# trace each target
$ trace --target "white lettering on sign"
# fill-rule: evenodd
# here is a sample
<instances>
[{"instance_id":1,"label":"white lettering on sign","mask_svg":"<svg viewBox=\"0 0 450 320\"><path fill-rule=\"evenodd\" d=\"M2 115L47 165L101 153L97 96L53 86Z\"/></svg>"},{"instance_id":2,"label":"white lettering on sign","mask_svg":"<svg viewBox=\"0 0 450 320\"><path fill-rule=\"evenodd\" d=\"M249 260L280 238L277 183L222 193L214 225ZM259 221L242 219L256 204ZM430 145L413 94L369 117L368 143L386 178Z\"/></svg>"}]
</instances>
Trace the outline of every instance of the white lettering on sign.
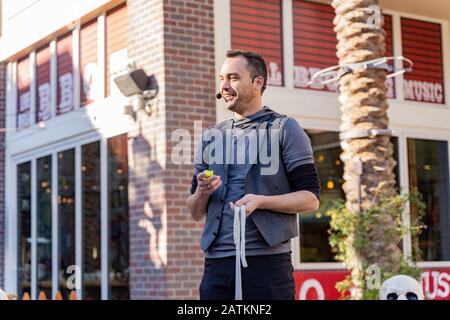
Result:
<instances>
[{"instance_id":1,"label":"white lettering on sign","mask_svg":"<svg viewBox=\"0 0 450 320\"><path fill-rule=\"evenodd\" d=\"M304 88L308 87L307 83L308 83L310 78L308 68L301 66L295 66L294 69L294 83L295 87L299 87Z\"/></svg>"},{"instance_id":2,"label":"white lettering on sign","mask_svg":"<svg viewBox=\"0 0 450 320\"><path fill-rule=\"evenodd\" d=\"M40 120L46 120L50 118L50 85L47 81L47 83L42 84L38 87L39 109L38 115Z\"/></svg>"},{"instance_id":3,"label":"white lettering on sign","mask_svg":"<svg viewBox=\"0 0 450 320\"><path fill-rule=\"evenodd\" d=\"M272 85L277 85L281 86L282 84L282 73L279 69L279 67L277 63L273 62L269 62L268 65L269 66L268 71L268 79L267 84Z\"/></svg>"},{"instance_id":4,"label":"white lettering on sign","mask_svg":"<svg viewBox=\"0 0 450 320\"><path fill-rule=\"evenodd\" d=\"M388 90L387 94L387 98L393 99L395 97L394 94L394 79L392 78L388 78L390 79L386 79L385 85L386 84Z\"/></svg>"},{"instance_id":5,"label":"white lettering on sign","mask_svg":"<svg viewBox=\"0 0 450 320\"><path fill-rule=\"evenodd\" d=\"M27 111L23 113L19 113L18 116L18 120L17 127L20 129L25 128L30 126L30 113L28 109Z\"/></svg>"},{"instance_id":6,"label":"white lettering on sign","mask_svg":"<svg viewBox=\"0 0 450 320\"><path fill-rule=\"evenodd\" d=\"M94 100L97 92L97 82L96 84L97 76L97 64L92 62L87 64L86 64L84 68L83 69L83 78L82 87L85 98L85 100L90 100L90 101Z\"/></svg>"},{"instance_id":7,"label":"white lettering on sign","mask_svg":"<svg viewBox=\"0 0 450 320\"><path fill-rule=\"evenodd\" d=\"M64 74L59 77L60 95L59 111L60 113L64 113L72 110L73 108L73 80L72 73L70 72L65 74Z\"/></svg>"},{"instance_id":8,"label":"white lettering on sign","mask_svg":"<svg viewBox=\"0 0 450 320\"><path fill-rule=\"evenodd\" d=\"M450 290L450 286L449 284L450 280L450 276L447 272L433 271L427 271L422 273L421 277L423 290L425 295L428 299L443 298L449 298Z\"/></svg>"},{"instance_id":9,"label":"white lettering on sign","mask_svg":"<svg viewBox=\"0 0 450 320\"><path fill-rule=\"evenodd\" d=\"M26 92L22 93L19 98L19 106L17 122L17 127L20 128L25 128L29 126L30 126L30 119L31 99L31 95L30 90Z\"/></svg>"},{"instance_id":10,"label":"white lettering on sign","mask_svg":"<svg viewBox=\"0 0 450 320\"><path fill-rule=\"evenodd\" d=\"M320 81L316 80L310 85L307 84L317 72L321 70L320 68L310 67L298 66L294 66L294 86L301 88L308 88L331 91L336 93L338 86L338 81L336 81L326 84L321 83ZM322 80L326 80L326 78L322 78Z\"/></svg>"},{"instance_id":11,"label":"white lettering on sign","mask_svg":"<svg viewBox=\"0 0 450 320\"><path fill-rule=\"evenodd\" d=\"M26 92L21 94L19 100L19 112L24 112L30 110L31 106L31 95L30 91L28 91Z\"/></svg>"},{"instance_id":12,"label":"white lettering on sign","mask_svg":"<svg viewBox=\"0 0 450 320\"><path fill-rule=\"evenodd\" d=\"M299 300L305 300L307 299L307 295L310 289L314 289L316 292L317 296L317 300L325 300L325 294L322 286L318 280L314 279L308 279L302 283L299 293Z\"/></svg>"},{"instance_id":13,"label":"white lettering on sign","mask_svg":"<svg viewBox=\"0 0 450 320\"><path fill-rule=\"evenodd\" d=\"M417 101L430 102L443 103L444 98L443 93L443 88L442 84L438 83L434 83L422 81L410 80L404 79L404 95L405 99L413 100Z\"/></svg>"}]
</instances>

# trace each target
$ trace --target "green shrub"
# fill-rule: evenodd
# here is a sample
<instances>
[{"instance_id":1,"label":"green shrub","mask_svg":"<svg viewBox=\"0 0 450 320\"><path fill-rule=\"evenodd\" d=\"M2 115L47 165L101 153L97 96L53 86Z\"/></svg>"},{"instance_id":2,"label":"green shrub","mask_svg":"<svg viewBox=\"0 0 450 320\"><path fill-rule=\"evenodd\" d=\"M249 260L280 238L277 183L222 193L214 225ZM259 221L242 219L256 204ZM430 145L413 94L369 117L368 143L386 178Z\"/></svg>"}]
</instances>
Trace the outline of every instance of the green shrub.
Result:
<instances>
[{"instance_id":1,"label":"green shrub","mask_svg":"<svg viewBox=\"0 0 450 320\"><path fill-rule=\"evenodd\" d=\"M329 242L337 260L343 262L350 271L352 259L357 256L359 260L359 267L351 269L351 274L342 281L336 284L336 288L340 292L343 299L355 299L351 292L360 291L363 300L378 299L379 286L368 285L376 278L379 285L386 279L396 274L403 274L411 276L420 281L420 272L415 262L420 260L420 252L418 242L418 237L425 226L422 222L426 207L419 192L415 189L395 196L381 198L379 204L370 209L357 213L351 212L346 207L344 201L336 201L326 213L330 218ZM365 258L370 247L369 231L376 227L381 215L391 215L395 225L382 229L386 231L383 237L386 247L394 242L401 247L401 241L405 235L411 234L412 244L412 257L407 257L403 254L397 264L387 267L381 267L375 264L377 269L373 269L374 263ZM410 204L410 227L403 225L403 211ZM379 274L373 274L372 270L376 270Z\"/></svg>"}]
</instances>

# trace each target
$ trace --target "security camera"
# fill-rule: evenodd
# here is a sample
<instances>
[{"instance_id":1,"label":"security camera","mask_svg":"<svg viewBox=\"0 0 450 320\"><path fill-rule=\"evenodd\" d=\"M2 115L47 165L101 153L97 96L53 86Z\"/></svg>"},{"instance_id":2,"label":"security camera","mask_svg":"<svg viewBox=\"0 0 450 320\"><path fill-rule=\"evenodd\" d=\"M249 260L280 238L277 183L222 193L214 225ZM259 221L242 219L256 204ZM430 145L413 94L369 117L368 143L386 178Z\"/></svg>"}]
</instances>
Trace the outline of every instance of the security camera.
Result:
<instances>
[{"instance_id":1,"label":"security camera","mask_svg":"<svg viewBox=\"0 0 450 320\"><path fill-rule=\"evenodd\" d=\"M115 82L121 93L127 97L137 94L141 94L148 89L149 81L147 76L144 70L138 69L119 76L114 79Z\"/></svg>"},{"instance_id":2,"label":"security camera","mask_svg":"<svg viewBox=\"0 0 450 320\"><path fill-rule=\"evenodd\" d=\"M151 100L155 98L159 90L157 81L154 75L148 76L143 69L138 69L129 71L125 74L118 76L114 80L121 93L125 96L129 98L130 105L124 107L124 113L135 115L137 111L144 109L148 114L150 109L145 107L149 104ZM129 110L131 106L132 110Z\"/></svg>"}]
</instances>

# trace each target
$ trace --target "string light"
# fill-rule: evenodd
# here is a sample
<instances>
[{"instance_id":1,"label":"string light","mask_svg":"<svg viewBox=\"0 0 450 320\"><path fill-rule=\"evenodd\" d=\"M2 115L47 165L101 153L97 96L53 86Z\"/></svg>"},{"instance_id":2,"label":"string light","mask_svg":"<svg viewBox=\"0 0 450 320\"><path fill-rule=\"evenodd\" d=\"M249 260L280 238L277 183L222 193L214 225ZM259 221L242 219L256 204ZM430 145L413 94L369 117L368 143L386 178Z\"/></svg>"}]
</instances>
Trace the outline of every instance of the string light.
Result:
<instances>
[{"instance_id":1,"label":"string light","mask_svg":"<svg viewBox=\"0 0 450 320\"><path fill-rule=\"evenodd\" d=\"M326 185L328 190L329 189L334 189L334 181L330 178L327 182Z\"/></svg>"}]
</instances>

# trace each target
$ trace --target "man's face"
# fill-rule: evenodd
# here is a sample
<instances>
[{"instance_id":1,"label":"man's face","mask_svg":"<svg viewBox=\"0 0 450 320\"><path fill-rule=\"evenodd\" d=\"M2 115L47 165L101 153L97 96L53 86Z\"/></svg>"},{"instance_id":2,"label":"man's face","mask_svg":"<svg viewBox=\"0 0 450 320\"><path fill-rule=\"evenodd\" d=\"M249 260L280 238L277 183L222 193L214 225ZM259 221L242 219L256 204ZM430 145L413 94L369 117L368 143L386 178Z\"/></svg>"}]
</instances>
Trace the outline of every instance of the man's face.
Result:
<instances>
[{"instance_id":1,"label":"man's face","mask_svg":"<svg viewBox=\"0 0 450 320\"><path fill-rule=\"evenodd\" d=\"M251 76L247 66L247 62L245 58L241 56L228 58L224 62L222 66L219 78L220 78L220 91L226 103L226 107L231 111L241 114L244 112L251 101L256 98L259 93L252 82Z\"/></svg>"}]
</instances>

